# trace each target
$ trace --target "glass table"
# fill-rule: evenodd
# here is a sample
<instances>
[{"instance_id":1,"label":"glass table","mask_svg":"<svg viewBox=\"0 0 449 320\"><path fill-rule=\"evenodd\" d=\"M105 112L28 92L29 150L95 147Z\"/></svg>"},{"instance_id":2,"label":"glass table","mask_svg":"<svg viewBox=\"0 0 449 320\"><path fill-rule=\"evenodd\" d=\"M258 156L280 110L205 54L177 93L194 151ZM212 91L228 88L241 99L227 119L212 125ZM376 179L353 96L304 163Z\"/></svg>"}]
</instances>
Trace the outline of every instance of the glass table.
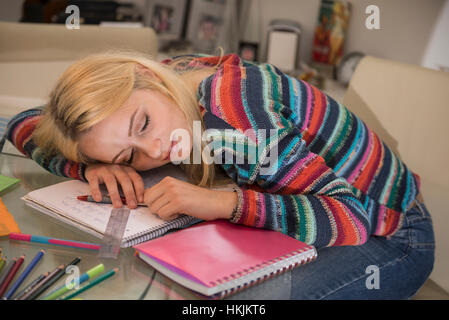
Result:
<instances>
[{"instance_id":1,"label":"glass table","mask_svg":"<svg viewBox=\"0 0 449 320\"><path fill-rule=\"evenodd\" d=\"M44 249L46 253L39 263L16 292L18 292L42 273L50 272L61 264L67 264L75 258L80 257L81 261L78 265L81 274L103 262L106 271L118 266L119 272L112 277L78 296L83 299L110 299L115 300L134 299L202 299L198 295L176 283L155 270L136 256L134 248L121 248L118 259L103 259L98 257L96 251L33 243L11 241L6 237L0 237L0 246L3 250L3 255L10 259L25 254L26 258L19 272L23 270L40 249ZM19 156L0 152L0 174L21 179L19 183L0 193L0 197L16 221L22 233L95 243L100 243L98 238L48 216L26 205L21 197L33 190L68 180L67 178L52 175L32 160ZM227 297L227 299L289 299L291 273L287 272ZM41 297L56 288L64 284L67 277L62 277L59 281L44 293Z\"/></svg>"}]
</instances>

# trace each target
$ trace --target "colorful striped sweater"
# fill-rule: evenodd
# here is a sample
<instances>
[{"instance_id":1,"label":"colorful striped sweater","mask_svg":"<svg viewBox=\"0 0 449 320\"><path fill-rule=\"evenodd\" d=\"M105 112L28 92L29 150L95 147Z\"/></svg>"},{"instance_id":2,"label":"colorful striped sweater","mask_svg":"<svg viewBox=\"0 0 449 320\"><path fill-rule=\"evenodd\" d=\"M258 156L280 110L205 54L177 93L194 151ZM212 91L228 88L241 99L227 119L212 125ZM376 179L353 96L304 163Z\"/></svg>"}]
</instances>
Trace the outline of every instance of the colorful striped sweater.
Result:
<instances>
[{"instance_id":1,"label":"colorful striped sweater","mask_svg":"<svg viewBox=\"0 0 449 320\"><path fill-rule=\"evenodd\" d=\"M401 226L404 215L418 193L419 179L360 119L343 106L311 85L282 73L274 65L250 63L232 54L223 57L217 72L201 81L197 93L204 123L213 141L209 145L215 152L215 159L238 185L238 206L230 222L278 231L319 248L327 246L358 245L365 243L370 235L385 236L394 234ZM41 111L38 107L15 116L8 125L7 138L22 152L36 161L52 173L85 181L84 172L86 166L59 157L45 159L41 151L33 143L31 136ZM216 65L219 61L219 57L195 56L194 64ZM277 150L275 169L269 170L262 164L272 153ZM275 130L276 135L259 136L254 134L258 129Z\"/></svg>"}]
</instances>

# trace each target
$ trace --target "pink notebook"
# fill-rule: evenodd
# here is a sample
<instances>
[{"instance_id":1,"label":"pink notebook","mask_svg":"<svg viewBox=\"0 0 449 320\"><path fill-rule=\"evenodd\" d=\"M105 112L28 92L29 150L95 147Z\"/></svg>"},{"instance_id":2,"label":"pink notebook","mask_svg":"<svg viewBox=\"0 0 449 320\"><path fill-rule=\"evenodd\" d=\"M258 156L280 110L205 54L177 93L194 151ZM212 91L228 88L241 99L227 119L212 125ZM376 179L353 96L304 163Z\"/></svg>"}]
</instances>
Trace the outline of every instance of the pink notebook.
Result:
<instances>
[{"instance_id":1,"label":"pink notebook","mask_svg":"<svg viewBox=\"0 0 449 320\"><path fill-rule=\"evenodd\" d=\"M190 289L207 296L223 297L260 282L287 270L309 262L316 258L317 253L314 247L275 231L244 226L234 224L226 220L216 220L200 223L192 226L134 246L139 257L160 272L173 280Z\"/></svg>"}]
</instances>

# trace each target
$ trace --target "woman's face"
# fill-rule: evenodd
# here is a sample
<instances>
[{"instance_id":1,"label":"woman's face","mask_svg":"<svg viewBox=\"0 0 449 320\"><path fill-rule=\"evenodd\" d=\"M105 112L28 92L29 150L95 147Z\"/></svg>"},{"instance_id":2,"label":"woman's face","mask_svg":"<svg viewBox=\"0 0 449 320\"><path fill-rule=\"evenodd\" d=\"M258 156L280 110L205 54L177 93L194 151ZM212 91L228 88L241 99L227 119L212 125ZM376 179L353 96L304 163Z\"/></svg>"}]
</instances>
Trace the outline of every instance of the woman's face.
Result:
<instances>
[{"instance_id":1,"label":"woman's face","mask_svg":"<svg viewBox=\"0 0 449 320\"><path fill-rule=\"evenodd\" d=\"M128 164L137 170L148 170L168 163L172 160L180 161L190 154L192 142L191 138L180 138L179 129L186 130L183 132L190 132L187 119L181 110L172 99L156 90L134 90L126 102L114 113L95 125L80 138L80 151L89 157L104 163Z\"/></svg>"}]
</instances>

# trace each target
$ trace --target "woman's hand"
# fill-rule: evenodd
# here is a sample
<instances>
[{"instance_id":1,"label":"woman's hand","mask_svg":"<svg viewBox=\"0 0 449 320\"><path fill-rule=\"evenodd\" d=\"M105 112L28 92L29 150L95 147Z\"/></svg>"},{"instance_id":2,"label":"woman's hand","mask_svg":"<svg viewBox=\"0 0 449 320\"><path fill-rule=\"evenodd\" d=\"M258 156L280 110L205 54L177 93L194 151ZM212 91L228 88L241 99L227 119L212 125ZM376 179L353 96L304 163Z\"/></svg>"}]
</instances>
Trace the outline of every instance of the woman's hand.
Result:
<instances>
[{"instance_id":1,"label":"woman's hand","mask_svg":"<svg viewBox=\"0 0 449 320\"><path fill-rule=\"evenodd\" d=\"M230 219L233 210L237 203L237 196L235 192L231 191L220 191L199 187L172 177L166 177L157 184L145 190L144 195L144 201L148 206L150 210L164 220L170 220L176 218L179 213L189 215L203 220Z\"/></svg>"},{"instance_id":2,"label":"woman's hand","mask_svg":"<svg viewBox=\"0 0 449 320\"><path fill-rule=\"evenodd\" d=\"M93 164L87 166L85 173L86 179L88 180L93 198L97 201L101 201L101 193L99 185L103 182L106 186L113 204L114 208L119 208L123 206L120 196L117 182L119 183L126 198L127 206L131 209L137 208L137 202L143 202L144 188L144 184L140 175L131 167L113 164Z\"/></svg>"}]
</instances>

